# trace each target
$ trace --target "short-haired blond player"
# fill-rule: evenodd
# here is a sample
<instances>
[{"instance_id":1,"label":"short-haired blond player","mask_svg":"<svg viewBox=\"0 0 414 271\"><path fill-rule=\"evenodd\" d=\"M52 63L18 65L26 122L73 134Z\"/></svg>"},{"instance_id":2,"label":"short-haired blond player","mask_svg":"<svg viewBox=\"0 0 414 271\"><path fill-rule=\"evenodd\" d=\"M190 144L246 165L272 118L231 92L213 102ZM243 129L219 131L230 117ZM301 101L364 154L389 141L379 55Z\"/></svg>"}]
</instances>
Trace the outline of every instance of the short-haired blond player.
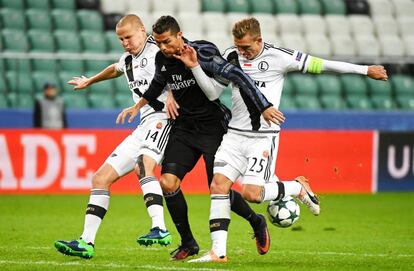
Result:
<instances>
[{"instance_id":1,"label":"short-haired blond player","mask_svg":"<svg viewBox=\"0 0 414 271\"><path fill-rule=\"evenodd\" d=\"M320 215L320 201L310 188L307 178L301 176L292 181L279 181L275 174L275 168L279 139L280 126L273 123L269 126L255 109L239 90L237 86L233 85L232 94L232 118L229 124L228 130L215 156L214 175L210 190L211 194L210 225L212 248L210 252L203 256L189 262L227 262L227 255L226 248L228 227L230 220L230 203L228 197L229 192L233 184L240 177L242 181L242 195L248 201L258 203L271 200L279 200L286 196L293 196L306 205L314 215ZM232 32L235 45L225 51L224 58L231 63L238 66L255 81L257 86L267 99L277 108L279 107L285 74L294 71L317 74L327 71L341 73L352 73L365 75L378 80L387 80L387 75L383 66L362 66L343 62L331 61L312 56L299 51L276 47L262 40L259 22L254 18L248 18L235 23ZM214 98L218 97L224 87L219 88L215 81L213 87L203 89L211 92L206 96ZM227 228L214 226L226 224Z\"/></svg>"},{"instance_id":2,"label":"short-haired blond player","mask_svg":"<svg viewBox=\"0 0 414 271\"><path fill-rule=\"evenodd\" d=\"M123 176L131 172L137 165L137 173L142 190L148 213L152 220L152 226L150 232L138 238L137 242L141 245L150 245L156 243L163 245L171 244L171 235L166 229L163 211L163 196L161 186L154 173L155 166L162 161L171 126L164 109L165 93L157 99L144 107L140 110L141 121L138 126L110 155L94 175L92 181L92 188L88 205L86 211L84 229L80 239L69 241L56 241L55 246L60 252L68 255L89 258L93 257L95 237L109 205L110 193L110 186ZM111 64L99 73L89 78L85 77L75 77L67 83L74 85L75 90L83 89L97 82L118 77L125 74L134 102L138 101L146 91L155 73L155 56L159 50L152 37L147 35L141 19L135 15L126 15L117 23L116 32L125 52L120 58L118 63Z\"/></svg>"}]
</instances>

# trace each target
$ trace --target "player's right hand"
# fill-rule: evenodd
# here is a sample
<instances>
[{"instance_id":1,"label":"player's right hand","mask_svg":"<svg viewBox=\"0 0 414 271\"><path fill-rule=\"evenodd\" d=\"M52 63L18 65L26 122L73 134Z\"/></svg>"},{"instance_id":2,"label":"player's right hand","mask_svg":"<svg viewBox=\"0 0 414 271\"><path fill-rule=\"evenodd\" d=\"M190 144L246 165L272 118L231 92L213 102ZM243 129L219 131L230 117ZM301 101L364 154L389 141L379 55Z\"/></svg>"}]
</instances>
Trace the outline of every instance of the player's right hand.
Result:
<instances>
[{"instance_id":1,"label":"player's right hand","mask_svg":"<svg viewBox=\"0 0 414 271\"><path fill-rule=\"evenodd\" d=\"M89 86L89 78L84 76L79 76L81 77L74 77L70 80L67 83L71 85L74 85L74 90L84 89L85 88Z\"/></svg>"},{"instance_id":2,"label":"player's right hand","mask_svg":"<svg viewBox=\"0 0 414 271\"><path fill-rule=\"evenodd\" d=\"M118 116L116 120L116 124L124 124L125 120L128 115L130 115L129 120L128 118L128 123L131 123L137 115L139 111L139 109L138 108L137 110L135 106L131 106L131 107L124 109Z\"/></svg>"},{"instance_id":3,"label":"player's right hand","mask_svg":"<svg viewBox=\"0 0 414 271\"><path fill-rule=\"evenodd\" d=\"M275 123L277 125L284 123L285 119L285 118L282 112L277 109L273 107L268 107L264 112L263 110L262 115L266 122L268 123L269 127L271 126L271 122Z\"/></svg>"},{"instance_id":4,"label":"player's right hand","mask_svg":"<svg viewBox=\"0 0 414 271\"><path fill-rule=\"evenodd\" d=\"M388 81L388 76L384 66L378 65L370 65L372 66L368 66L368 74L367 72L368 77L378 80Z\"/></svg>"},{"instance_id":5,"label":"player's right hand","mask_svg":"<svg viewBox=\"0 0 414 271\"><path fill-rule=\"evenodd\" d=\"M166 113L168 118L171 119L175 120L178 115L179 115L178 110L180 107L176 101L171 91L169 89L166 101Z\"/></svg>"},{"instance_id":6,"label":"player's right hand","mask_svg":"<svg viewBox=\"0 0 414 271\"><path fill-rule=\"evenodd\" d=\"M197 54L194 48L189 45L185 44L180 54L174 54L173 56L177 59L181 60L188 68L193 68L199 65Z\"/></svg>"}]
</instances>

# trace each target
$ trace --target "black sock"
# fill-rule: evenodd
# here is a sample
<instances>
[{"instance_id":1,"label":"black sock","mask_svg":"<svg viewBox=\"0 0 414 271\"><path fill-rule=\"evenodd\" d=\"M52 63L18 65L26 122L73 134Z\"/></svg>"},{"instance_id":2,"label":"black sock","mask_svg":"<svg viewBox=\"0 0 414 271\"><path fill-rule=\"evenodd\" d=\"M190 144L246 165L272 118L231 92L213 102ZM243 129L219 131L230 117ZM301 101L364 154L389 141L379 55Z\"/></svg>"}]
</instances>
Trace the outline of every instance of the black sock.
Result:
<instances>
[{"instance_id":1,"label":"black sock","mask_svg":"<svg viewBox=\"0 0 414 271\"><path fill-rule=\"evenodd\" d=\"M249 221L251 225L253 228L261 222L261 219L250 206L242 197L241 194L234 190L230 190L230 194L231 210L237 214L238 215Z\"/></svg>"},{"instance_id":2,"label":"black sock","mask_svg":"<svg viewBox=\"0 0 414 271\"><path fill-rule=\"evenodd\" d=\"M188 209L186 201L182 192L179 187L176 192L165 194L164 195L167 207L178 232L180 233L181 239L182 244L187 244L192 243L195 241L191 231L188 219Z\"/></svg>"}]
</instances>

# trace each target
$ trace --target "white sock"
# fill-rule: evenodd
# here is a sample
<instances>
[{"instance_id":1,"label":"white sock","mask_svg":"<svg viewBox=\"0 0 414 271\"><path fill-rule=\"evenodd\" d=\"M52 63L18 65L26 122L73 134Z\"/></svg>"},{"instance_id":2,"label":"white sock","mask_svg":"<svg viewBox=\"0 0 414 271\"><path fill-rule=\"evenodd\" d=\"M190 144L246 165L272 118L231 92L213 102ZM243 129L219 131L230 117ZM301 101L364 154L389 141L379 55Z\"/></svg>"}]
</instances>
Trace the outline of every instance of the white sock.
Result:
<instances>
[{"instance_id":1,"label":"white sock","mask_svg":"<svg viewBox=\"0 0 414 271\"><path fill-rule=\"evenodd\" d=\"M300 194L302 187L302 186L299 182L295 181L283 181L282 183L284 184L285 190L285 196L297 196Z\"/></svg>"},{"instance_id":2,"label":"white sock","mask_svg":"<svg viewBox=\"0 0 414 271\"><path fill-rule=\"evenodd\" d=\"M279 195L279 187L277 183L275 182L271 182L273 183L266 183L263 187L264 191L264 195L262 201L262 202L264 201L275 200Z\"/></svg>"},{"instance_id":3,"label":"white sock","mask_svg":"<svg viewBox=\"0 0 414 271\"><path fill-rule=\"evenodd\" d=\"M143 177L140 181L141 187L143 193L145 202L147 207L147 211L152 220L152 227L150 228L158 227L163 230L167 230L166 229L164 218L163 207L163 196L161 187L159 181L153 176Z\"/></svg>"},{"instance_id":4,"label":"white sock","mask_svg":"<svg viewBox=\"0 0 414 271\"><path fill-rule=\"evenodd\" d=\"M94 243L97 232L100 226L102 220L109 206L110 195L109 191L101 189L92 189L89 201L87 208L85 217L84 228L81 238L87 243Z\"/></svg>"},{"instance_id":5,"label":"white sock","mask_svg":"<svg viewBox=\"0 0 414 271\"><path fill-rule=\"evenodd\" d=\"M230 200L229 195L213 194L211 196L210 221L210 228L212 243L212 249L215 254L219 257L226 256L226 247L228 231L228 227L230 222Z\"/></svg>"}]
</instances>

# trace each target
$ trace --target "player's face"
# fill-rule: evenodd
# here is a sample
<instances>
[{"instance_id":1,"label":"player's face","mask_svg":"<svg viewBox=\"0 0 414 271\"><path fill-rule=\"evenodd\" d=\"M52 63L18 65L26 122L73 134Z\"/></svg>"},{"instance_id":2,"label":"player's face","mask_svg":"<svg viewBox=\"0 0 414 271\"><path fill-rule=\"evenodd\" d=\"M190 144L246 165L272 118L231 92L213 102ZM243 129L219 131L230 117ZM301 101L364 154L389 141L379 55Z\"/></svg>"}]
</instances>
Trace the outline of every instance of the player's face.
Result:
<instances>
[{"instance_id":1,"label":"player's face","mask_svg":"<svg viewBox=\"0 0 414 271\"><path fill-rule=\"evenodd\" d=\"M125 51L129 52L131 54L135 55L139 53L142 49L144 45L146 39L146 35L145 30L143 26L139 26L135 24L129 24L119 27L116 28L116 32L121 43Z\"/></svg>"},{"instance_id":2,"label":"player's face","mask_svg":"<svg viewBox=\"0 0 414 271\"><path fill-rule=\"evenodd\" d=\"M154 33L153 32L154 41L155 39L157 45L160 49L161 52L167 57L173 57L174 54L180 54L180 53L183 48L184 43L183 42L182 36L182 32L178 32L177 34L173 34L169 31L160 34Z\"/></svg>"},{"instance_id":3,"label":"player's face","mask_svg":"<svg viewBox=\"0 0 414 271\"><path fill-rule=\"evenodd\" d=\"M246 34L243 38L240 39L234 38L234 43L241 55L250 60L255 58L260 52L262 48L262 39L260 36L256 37L251 36L250 34Z\"/></svg>"}]
</instances>

